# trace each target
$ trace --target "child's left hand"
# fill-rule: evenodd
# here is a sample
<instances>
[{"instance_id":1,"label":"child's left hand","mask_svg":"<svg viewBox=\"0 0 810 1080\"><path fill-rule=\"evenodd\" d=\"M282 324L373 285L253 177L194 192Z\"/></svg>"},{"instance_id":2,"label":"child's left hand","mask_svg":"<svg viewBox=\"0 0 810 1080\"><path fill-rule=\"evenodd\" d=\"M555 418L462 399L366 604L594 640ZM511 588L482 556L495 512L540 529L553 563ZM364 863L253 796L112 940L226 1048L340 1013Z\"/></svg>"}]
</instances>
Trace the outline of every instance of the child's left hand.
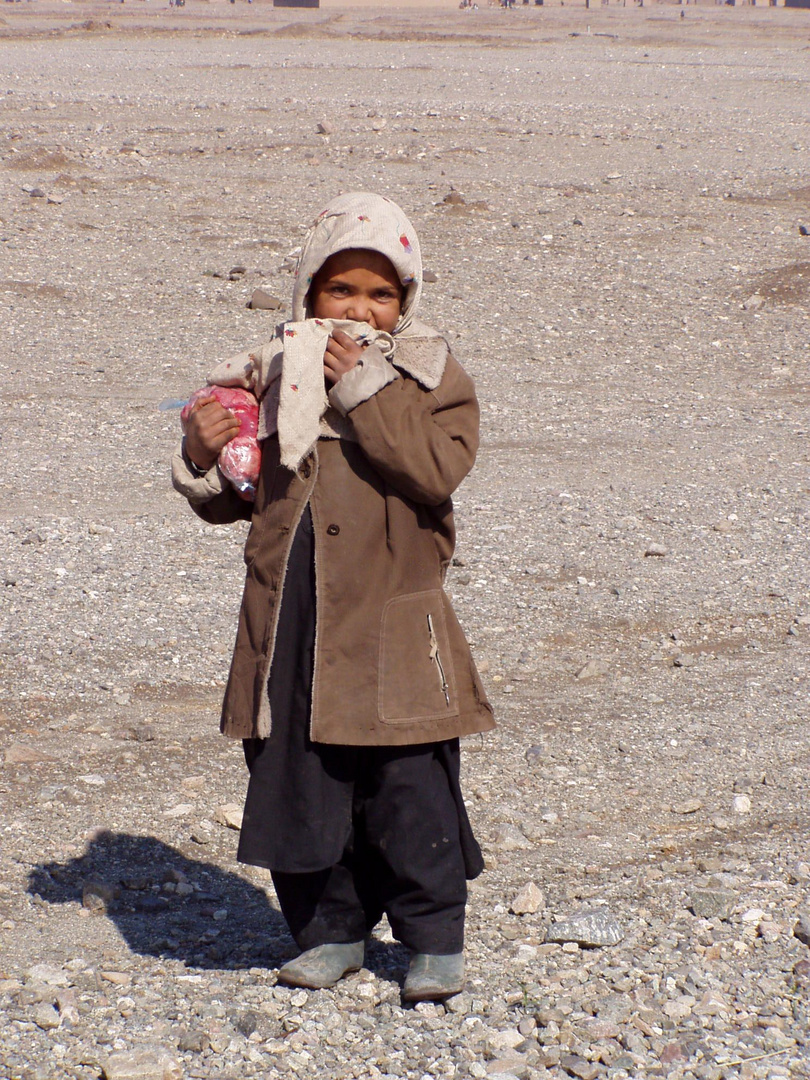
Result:
<instances>
[{"instance_id":1,"label":"child's left hand","mask_svg":"<svg viewBox=\"0 0 810 1080\"><path fill-rule=\"evenodd\" d=\"M363 349L356 341L343 331L335 330L334 334L329 337L324 355L324 375L327 382L331 385L335 385L343 375L355 367L362 356Z\"/></svg>"}]
</instances>

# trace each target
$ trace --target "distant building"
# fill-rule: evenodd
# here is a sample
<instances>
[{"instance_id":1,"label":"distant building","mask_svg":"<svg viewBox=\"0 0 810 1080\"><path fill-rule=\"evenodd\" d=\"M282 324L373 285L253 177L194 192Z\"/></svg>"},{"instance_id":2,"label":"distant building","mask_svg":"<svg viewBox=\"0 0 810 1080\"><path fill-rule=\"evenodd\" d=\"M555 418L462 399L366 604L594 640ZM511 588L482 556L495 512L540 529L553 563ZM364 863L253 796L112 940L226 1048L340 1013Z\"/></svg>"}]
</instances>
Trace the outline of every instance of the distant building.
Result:
<instances>
[{"instance_id":1,"label":"distant building","mask_svg":"<svg viewBox=\"0 0 810 1080\"><path fill-rule=\"evenodd\" d=\"M273 0L273 7L314 8L318 8L319 6L320 0Z\"/></svg>"}]
</instances>

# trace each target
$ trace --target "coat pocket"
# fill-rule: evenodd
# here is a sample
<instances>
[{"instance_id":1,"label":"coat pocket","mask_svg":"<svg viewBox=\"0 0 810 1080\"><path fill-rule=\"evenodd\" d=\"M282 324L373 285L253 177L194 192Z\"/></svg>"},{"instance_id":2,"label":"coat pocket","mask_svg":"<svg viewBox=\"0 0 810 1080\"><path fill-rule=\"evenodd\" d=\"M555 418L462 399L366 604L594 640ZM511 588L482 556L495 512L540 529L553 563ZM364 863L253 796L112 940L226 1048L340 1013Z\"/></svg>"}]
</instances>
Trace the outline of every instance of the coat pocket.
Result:
<instances>
[{"instance_id":1,"label":"coat pocket","mask_svg":"<svg viewBox=\"0 0 810 1080\"><path fill-rule=\"evenodd\" d=\"M382 617L378 706L380 721L387 723L407 723L458 715L458 701L442 592L438 589L392 598L386 605Z\"/></svg>"}]
</instances>

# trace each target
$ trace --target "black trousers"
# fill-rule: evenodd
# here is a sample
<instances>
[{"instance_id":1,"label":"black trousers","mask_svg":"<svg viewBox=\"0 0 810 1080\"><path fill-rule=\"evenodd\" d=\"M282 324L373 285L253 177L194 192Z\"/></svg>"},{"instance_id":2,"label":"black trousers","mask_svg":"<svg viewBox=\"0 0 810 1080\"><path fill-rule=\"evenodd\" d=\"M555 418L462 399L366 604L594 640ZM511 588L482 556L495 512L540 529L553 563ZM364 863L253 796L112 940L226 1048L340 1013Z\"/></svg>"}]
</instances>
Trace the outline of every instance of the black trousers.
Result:
<instances>
[{"instance_id":1,"label":"black trousers","mask_svg":"<svg viewBox=\"0 0 810 1080\"><path fill-rule=\"evenodd\" d=\"M395 936L413 951L444 954L462 951L467 879L479 875L484 865L466 813L459 783L460 758L458 740L404 747L361 747L315 744L308 738L315 626L314 563L311 518L306 513L294 538L284 587L275 654L268 686L273 726L269 739L244 741L250 777L238 853L239 861L270 868L282 912L298 945L304 950L326 943L359 941L386 913Z\"/></svg>"}]
</instances>

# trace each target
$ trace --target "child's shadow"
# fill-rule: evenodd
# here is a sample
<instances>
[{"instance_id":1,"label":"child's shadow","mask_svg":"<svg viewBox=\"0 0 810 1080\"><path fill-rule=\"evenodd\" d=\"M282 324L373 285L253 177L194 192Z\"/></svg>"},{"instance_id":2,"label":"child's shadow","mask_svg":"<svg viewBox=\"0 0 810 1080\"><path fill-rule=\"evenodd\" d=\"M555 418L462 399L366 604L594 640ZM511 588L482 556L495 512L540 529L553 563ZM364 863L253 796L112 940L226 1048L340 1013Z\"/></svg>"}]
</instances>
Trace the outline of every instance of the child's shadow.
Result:
<instances>
[{"instance_id":1,"label":"child's shadow","mask_svg":"<svg viewBox=\"0 0 810 1080\"><path fill-rule=\"evenodd\" d=\"M29 875L28 892L52 904L79 902L112 920L133 952L178 960L193 968L239 969L254 966L275 967L297 953L280 912L272 906L265 892L236 874L223 870L214 864L189 857L152 836L104 831L91 840L84 854L64 863L51 862L35 867Z\"/></svg>"},{"instance_id":2,"label":"child's shadow","mask_svg":"<svg viewBox=\"0 0 810 1080\"><path fill-rule=\"evenodd\" d=\"M130 949L138 954L178 960L191 968L236 970L254 967L276 968L299 952L279 911L270 902L266 893L240 876L210 863L189 857L152 836L103 831L90 841L85 852L65 863L51 862L36 866L29 874L27 892L51 904L80 903L113 921ZM370 940L366 964L380 976L399 982L407 965L407 951L398 944Z\"/></svg>"}]
</instances>

